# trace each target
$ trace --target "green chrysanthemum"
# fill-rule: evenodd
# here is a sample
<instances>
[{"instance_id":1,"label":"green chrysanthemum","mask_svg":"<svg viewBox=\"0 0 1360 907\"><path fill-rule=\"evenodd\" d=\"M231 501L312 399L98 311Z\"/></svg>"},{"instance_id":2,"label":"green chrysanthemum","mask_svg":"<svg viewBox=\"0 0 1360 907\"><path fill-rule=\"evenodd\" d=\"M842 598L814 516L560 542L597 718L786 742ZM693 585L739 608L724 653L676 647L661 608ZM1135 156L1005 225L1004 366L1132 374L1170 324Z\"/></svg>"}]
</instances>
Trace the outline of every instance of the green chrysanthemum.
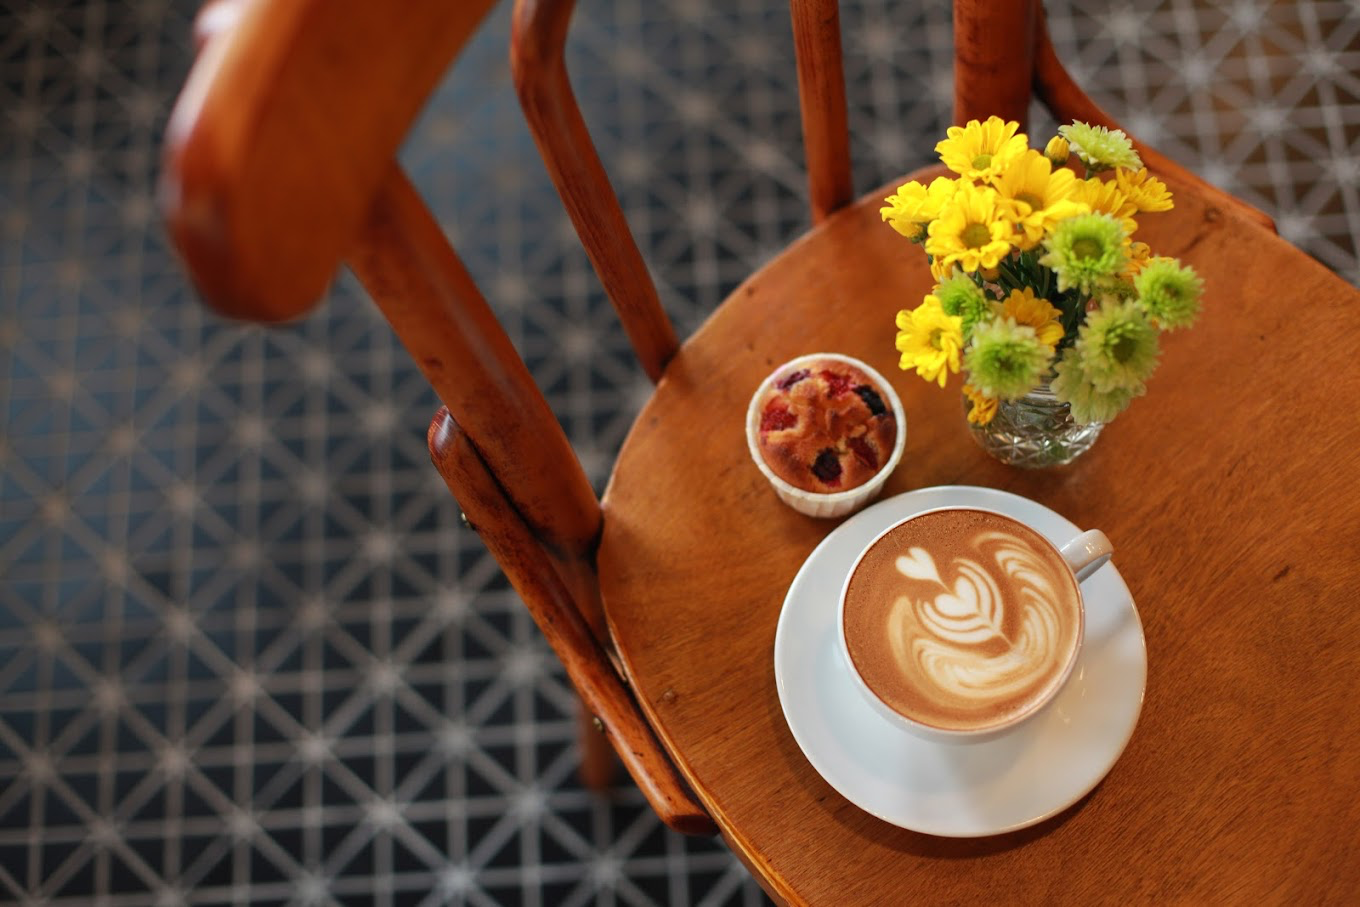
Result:
<instances>
[{"instance_id":1,"label":"green chrysanthemum","mask_svg":"<svg viewBox=\"0 0 1360 907\"><path fill-rule=\"evenodd\" d=\"M1132 282L1122 278L1111 282L1108 287L1104 287L1091 297L1101 302L1112 301L1121 301L1135 298L1137 293Z\"/></svg>"},{"instance_id":2,"label":"green chrysanthemum","mask_svg":"<svg viewBox=\"0 0 1360 907\"><path fill-rule=\"evenodd\" d=\"M1088 314L1086 322L1080 330L1073 351L1079 358L1083 371L1098 392L1107 394L1118 391L1141 392L1144 382L1156 368L1159 353L1158 332L1132 301L1126 302L1105 302L1098 311Z\"/></svg>"},{"instance_id":3,"label":"green chrysanthemum","mask_svg":"<svg viewBox=\"0 0 1360 907\"><path fill-rule=\"evenodd\" d=\"M1033 389L1039 382L1051 358L1051 349L1040 340L1032 327L1018 324L1011 318L997 318L976 325L963 363L969 374L969 383L985 396L1001 399L1017 399Z\"/></svg>"},{"instance_id":4,"label":"green chrysanthemum","mask_svg":"<svg viewBox=\"0 0 1360 907\"><path fill-rule=\"evenodd\" d=\"M956 269L952 276L941 282L934 292L946 314L960 317L962 321L962 328L965 338L970 335L973 327L982 319L992 314L991 302L981 288L967 275Z\"/></svg>"},{"instance_id":5,"label":"green chrysanthemum","mask_svg":"<svg viewBox=\"0 0 1360 907\"><path fill-rule=\"evenodd\" d=\"M1102 423L1111 421L1128 406L1132 399L1145 393L1145 385L1135 389L1118 389L1107 392L1098 391L1086 374L1077 355L1071 350L1055 367L1055 376L1050 385L1055 396L1060 400L1069 404L1073 419L1081 424Z\"/></svg>"},{"instance_id":6,"label":"green chrysanthemum","mask_svg":"<svg viewBox=\"0 0 1360 907\"><path fill-rule=\"evenodd\" d=\"M1149 261L1134 278L1134 287L1137 293L1137 304L1157 326L1163 329L1175 329L1191 325L1198 315L1203 291L1203 281L1191 267L1182 265L1174 258L1157 257Z\"/></svg>"},{"instance_id":7,"label":"green chrysanthemum","mask_svg":"<svg viewBox=\"0 0 1360 907\"><path fill-rule=\"evenodd\" d=\"M1089 294L1099 289L1115 287L1127 261L1125 246L1126 233L1119 220L1107 214L1090 213L1069 218L1058 223L1044 240L1046 254L1038 261L1057 273L1059 289L1065 291L1074 287Z\"/></svg>"},{"instance_id":8,"label":"green chrysanthemum","mask_svg":"<svg viewBox=\"0 0 1360 907\"><path fill-rule=\"evenodd\" d=\"M1104 127L1090 125L1075 120L1072 124L1060 127L1058 131L1069 143L1071 152L1075 153L1089 169L1097 171L1117 168L1125 168L1136 171L1142 168L1142 162L1131 142L1122 130L1110 130Z\"/></svg>"}]
</instances>

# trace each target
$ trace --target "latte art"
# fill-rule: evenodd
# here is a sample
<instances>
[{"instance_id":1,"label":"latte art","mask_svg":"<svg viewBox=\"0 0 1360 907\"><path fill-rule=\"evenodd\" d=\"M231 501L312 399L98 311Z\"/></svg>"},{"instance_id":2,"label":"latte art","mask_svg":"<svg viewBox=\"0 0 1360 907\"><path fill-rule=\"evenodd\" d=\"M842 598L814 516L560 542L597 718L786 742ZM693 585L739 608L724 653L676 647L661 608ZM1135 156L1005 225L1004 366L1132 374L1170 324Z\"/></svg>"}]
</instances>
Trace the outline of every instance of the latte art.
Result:
<instances>
[{"instance_id":1,"label":"latte art","mask_svg":"<svg viewBox=\"0 0 1360 907\"><path fill-rule=\"evenodd\" d=\"M976 558L954 558L944 571L954 580L952 587L945 582L928 551L918 546L896 560L897 571L905 578L908 593L897 598L888 619L890 638L902 670L918 672L923 678L963 701L983 701L1013 694L1032 684L1050 663L1059 641L1060 626L1056 606L1058 577L1048 576L1038 558L1009 534L988 531L975 538ZM992 571L1009 580L1010 597L1004 595Z\"/></svg>"},{"instance_id":2,"label":"latte art","mask_svg":"<svg viewBox=\"0 0 1360 907\"><path fill-rule=\"evenodd\" d=\"M865 555L847 589L846 625L849 653L867 684L894 709L926 725L954 729L969 729L1000 722L1031 707L1062 679L1080 636L1080 604L1074 579L1056 551L1026 526L998 515L976 511L956 510L923 515L890 532Z\"/></svg>"}]
</instances>

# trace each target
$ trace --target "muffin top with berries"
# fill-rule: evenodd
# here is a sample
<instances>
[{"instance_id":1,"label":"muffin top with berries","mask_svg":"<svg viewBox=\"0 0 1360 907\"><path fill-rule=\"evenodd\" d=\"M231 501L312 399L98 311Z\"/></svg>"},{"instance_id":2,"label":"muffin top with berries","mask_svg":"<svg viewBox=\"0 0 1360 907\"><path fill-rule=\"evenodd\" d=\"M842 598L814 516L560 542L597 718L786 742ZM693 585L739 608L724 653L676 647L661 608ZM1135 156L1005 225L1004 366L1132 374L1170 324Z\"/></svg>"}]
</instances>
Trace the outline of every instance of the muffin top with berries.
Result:
<instances>
[{"instance_id":1,"label":"muffin top with berries","mask_svg":"<svg viewBox=\"0 0 1360 907\"><path fill-rule=\"evenodd\" d=\"M850 490L870 480L891 457L898 430L892 407L874 381L860 368L833 358L810 360L776 377L761 395L758 448L766 464L781 479L802 490L815 493L832 493Z\"/></svg>"}]
</instances>

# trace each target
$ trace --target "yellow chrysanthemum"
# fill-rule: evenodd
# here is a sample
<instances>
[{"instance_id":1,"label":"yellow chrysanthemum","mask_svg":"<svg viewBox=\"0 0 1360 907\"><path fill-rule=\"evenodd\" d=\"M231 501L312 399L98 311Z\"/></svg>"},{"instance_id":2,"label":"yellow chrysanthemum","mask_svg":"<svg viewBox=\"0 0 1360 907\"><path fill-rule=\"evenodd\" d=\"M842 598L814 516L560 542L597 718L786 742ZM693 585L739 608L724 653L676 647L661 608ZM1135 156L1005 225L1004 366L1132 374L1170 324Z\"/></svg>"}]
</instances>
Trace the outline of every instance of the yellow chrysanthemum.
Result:
<instances>
[{"instance_id":1,"label":"yellow chrysanthemum","mask_svg":"<svg viewBox=\"0 0 1360 907\"><path fill-rule=\"evenodd\" d=\"M1019 325L1027 325L1033 328L1040 341L1053 350L1061 340L1065 332L1060 322L1060 311L1046 300L1035 296L1032 288L1027 287L1013 290L1009 296L1001 305L1001 315L1012 319Z\"/></svg>"},{"instance_id":2,"label":"yellow chrysanthemum","mask_svg":"<svg viewBox=\"0 0 1360 907\"><path fill-rule=\"evenodd\" d=\"M984 426L990 423L996 415L998 407L998 402L997 398L987 396L969 384L964 384L963 393L971 404L967 417L968 422L980 426Z\"/></svg>"},{"instance_id":3,"label":"yellow chrysanthemum","mask_svg":"<svg viewBox=\"0 0 1360 907\"><path fill-rule=\"evenodd\" d=\"M1027 150L996 179L994 186L1005 203L1019 232L1014 241L1016 246L1023 250L1032 249L1039 243L1047 229L1060 220L1089 210L1086 205L1073 199L1077 179L1072 171L1062 168L1055 171L1051 159L1034 150Z\"/></svg>"},{"instance_id":4,"label":"yellow chrysanthemum","mask_svg":"<svg viewBox=\"0 0 1360 907\"><path fill-rule=\"evenodd\" d=\"M951 274L957 272L957 266L952 262L943 262L939 260L930 261L929 269L933 278L938 282L946 280Z\"/></svg>"},{"instance_id":5,"label":"yellow chrysanthemum","mask_svg":"<svg viewBox=\"0 0 1360 907\"><path fill-rule=\"evenodd\" d=\"M978 187L961 180L951 202L928 227L925 251L935 259L932 269L938 278L949 273L952 265L956 263L965 271L972 272L982 268L995 268L1001 259L1010 252L1013 227L1002 209L997 192L989 187Z\"/></svg>"},{"instance_id":6,"label":"yellow chrysanthemum","mask_svg":"<svg viewBox=\"0 0 1360 907\"><path fill-rule=\"evenodd\" d=\"M1174 206L1170 192L1164 183L1150 175L1146 167L1135 172L1123 169L1116 171L1115 178L1118 188L1137 210L1147 212L1160 212L1172 210Z\"/></svg>"},{"instance_id":7,"label":"yellow chrysanthemum","mask_svg":"<svg viewBox=\"0 0 1360 907\"><path fill-rule=\"evenodd\" d=\"M1133 216L1139 209L1121 190L1117 183L1093 178L1075 181L1073 199L1086 205L1091 212L1108 214L1118 219L1121 223L1127 236L1131 236L1137 228L1137 223Z\"/></svg>"},{"instance_id":8,"label":"yellow chrysanthemum","mask_svg":"<svg viewBox=\"0 0 1360 907\"><path fill-rule=\"evenodd\" d=\"M928 381L934 381L944 388L949 372L958 372L963 339L961 317L946 314L935 296L928 294L915 310L899 312L896 319L897 328L896 348L901 354L899 365L902 370L914 369L918 375Z\"/></svg>"},{"instance_id":9,"label":"yellow chrysanthemum","mask_svg":"<svg viewBox=\"0 0 1360 907\"><path fill-rule=\"evenodd\" d=\"M938 217L942 209L955 194L956 182L948 177L937 177L928 187L914 180L899 187L897 193L886 198L887 206L880 208L881 217L903 236L913 240L923 238L927 224Z\"/></svg>"},{"instance_id":10,"label":"yellow chrysanthemum","mask_svg":"<svg viewBox=\"0 0 1360 907\"><path fill-rule=\"evenodd\" d=\"M1043 154L1056 166L1061 167L1066 164L1070 156L1070 143L1063 137L1059 135L1054 137L1046 144Z\"/></svg>"},{"instance_id":11,"label":"yellow chrysanthemum","mask_svg":"<svg viewBox=\"0 0 1360 907\"><path fill-rule=\"evenodd\" d=\"M1141 272L1152 256L1151 249L1145 242L1132 242L1127 248L1128 260L1124 270L1121 275L1122 279L1127 282L1132 282L1137 275Z\"/></svg>"},{"instance_id":12,"label":"yellow chrysanthemum","mask_svg":"<svg viewBox=\"0 0 1360 907\"><path fill-rule=\"evenodd\" d=\"M984 122L973 120L963 127L953 126L947 130L947 139L936 144L936 150L944 164L951 170L968 179L991 182L1028 148L1028 139L1023 133L1017 134L1019 123L1014 121L1006 122L993 115Z\"/></svg>"}]
</instances>

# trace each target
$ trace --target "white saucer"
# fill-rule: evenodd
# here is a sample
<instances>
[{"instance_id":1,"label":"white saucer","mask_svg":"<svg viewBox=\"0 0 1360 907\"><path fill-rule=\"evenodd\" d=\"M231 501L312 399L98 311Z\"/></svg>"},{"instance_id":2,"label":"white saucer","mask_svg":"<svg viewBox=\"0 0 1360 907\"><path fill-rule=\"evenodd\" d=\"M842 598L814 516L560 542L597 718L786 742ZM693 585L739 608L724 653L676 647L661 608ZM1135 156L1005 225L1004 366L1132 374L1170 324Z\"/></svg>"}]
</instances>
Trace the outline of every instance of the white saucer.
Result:
<instances>
[{"instance_id":1,"label":"white saucer","mask_svg":"<svg viewBox=\"0 0 1360 907\"><path fill-rule=\"evenodd\" d=\"M1059 545L1077 535L1080 528L1037 502L1006 492L979 487L943 486L909 492L875 504L841 524L810 554L787 592L775 639L775 675L781 705L792 734L813 767L847 800L885 821L915 831L946 837L978 837L1019 829L1049 818L1082 798L1108 773L1129 741L1141 710L1148 670L1141 622L1129 591L1112 562L1082 584L1087 611L1084 647L1069 682L1044 711L1002 738L981 743L941 744L924 741L882 719L861 696L838 647L835 623L841 584L861 550L888 526L914 513L943 506L974 506L992 509L1022 520Z\"/></svg>"}]
</instances>

